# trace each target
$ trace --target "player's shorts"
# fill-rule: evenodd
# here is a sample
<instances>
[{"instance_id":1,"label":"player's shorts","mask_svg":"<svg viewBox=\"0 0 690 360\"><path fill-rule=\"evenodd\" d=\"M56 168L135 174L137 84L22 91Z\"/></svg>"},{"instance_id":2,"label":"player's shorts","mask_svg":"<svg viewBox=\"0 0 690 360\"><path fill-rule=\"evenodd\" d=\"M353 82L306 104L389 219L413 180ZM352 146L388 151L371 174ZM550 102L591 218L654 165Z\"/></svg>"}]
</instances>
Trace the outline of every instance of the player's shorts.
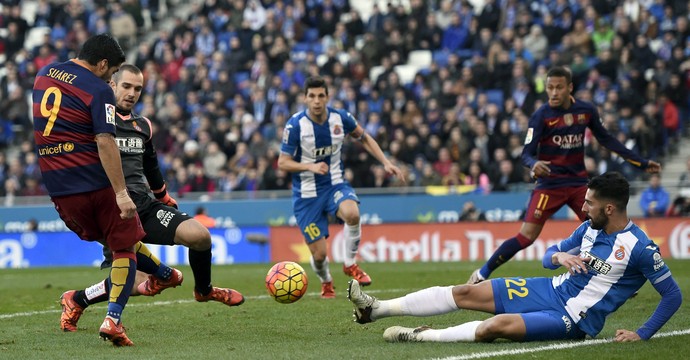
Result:
<instances>
[{"instance_id":1,"label":"player's shorts","mask_svg":"<svg viewBox=\"0 0 690 360\"><path fill-rule=\"evenodd\" d=\"M184 221L193 218L188 215L172 207L166 205L152 198L148 194L130 193L135 204L146 234L141 241L148 244L169 245L175 245L174 240L177 227ZM112 254L108 248L104 245L103 252L104 259L100 266L103 269L111 266L112 262Z\"/></svg>"},{"instance_id":2,"label":"player's shorts","mask_svg":"<svg viewBox=\"0 0 690 360\"><path fill-rule=\"evenodd\" d=\"M352 187L345 183L341 183L333 186L325 192L314 198L297 198L293 200L294 214L298 225L308 244L312 243L319 239L329 237L328 226L328 215L335 215L341 203L346 200L352 200L359 203L357 196Z\"/></svg>"},{"instance_id":3,"label":"player's shorts","mask_svg":"<svg viewBox=\"0 0 690 360\"><path fill-rule=\"evenodd\" d=\"M122 250L131 247L144 238L145 233L139 218L137 214L132 218L123 220L120 216L120 211L116 201L115 193L111 187L84 193L53 197L51 198L59 215L69 229L76 233L81 239L89 241L102 240L113 250Z\"/></svg>"},{"instance_id":4,"label":"player's shorts","mask_svg":"<svg viewBox=\"0 0 690 360\"><path fill-rule=\"evenodd\" d=\"M491 280L494 297L496 314L520 314L525 323L526 329L525 341L555 340L562 339L583 339L586 335L568 315L563 305L553 289L550 278L499 278Z\"/></svg>"},{"instance_id":5,"label":"player's shorts","mask_svg":"<svg viewBox=\"0 0 690 360\"><path fill-rule=\"evenodd\" d=\"M532 191L527 209L524 218L524 222L544 225L547 220L553 216L562 206L567 205L572 209L581 221L585 220L585 215L582 211L585 195L587 190L587 186L577 186L575 187L566 187L554 189L536 189Z\"/></svg>"},{"instance_id":6,"label":"player's shorts","mask_svg":"<svg viewBox=\"0 0 690 360\"><path fill-rule=\"evenodd\" d=\"M146 235L142 241L147 244L170 245L175 245L174 241L176 230L181 223L192 218L192 217L172 207L168 206L146 194L132 193L131 195L144 228Z\"/></svg>"}]
</instances>

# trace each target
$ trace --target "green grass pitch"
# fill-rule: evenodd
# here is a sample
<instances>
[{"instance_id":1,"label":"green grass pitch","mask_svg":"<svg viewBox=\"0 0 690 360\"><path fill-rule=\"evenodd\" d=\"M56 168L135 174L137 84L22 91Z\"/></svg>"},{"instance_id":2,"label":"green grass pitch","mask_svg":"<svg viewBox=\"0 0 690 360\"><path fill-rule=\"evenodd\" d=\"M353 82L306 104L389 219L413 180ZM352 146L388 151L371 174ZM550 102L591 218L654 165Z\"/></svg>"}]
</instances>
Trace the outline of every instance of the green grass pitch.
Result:
<instances>
[{"instance_id":1,"label":"green grass pitch","mask_svg":"<svg viewBox=\"0 0 690 360\"><path fill-rule=\"evenodd\" d=\"M491 344L441 344L423 343L389 344L382 339L383 330L392 325L446 327L468 321L488 318L488 314L470 311L461 311L441 316L423 318L405 317L382 319L372 324L360 325L353 322L351 306L346 297L347 279L342 273L340 264L331 264L338 298L332 300L319 299L320 283L307 264L303 264L310 279L308 295L294 304L280 304L268 297L264 284L264 277L271 264L215 266L213 270L214 285L232 287L243 293L247 300L242 306L231 308L215 302L195 303L192 296L193 277L189 267L180 267L185 276L184 284L154 297L132 297L125 311L123 321L135 346L131 348L116 348L98 338L97 332L105 312L105 306L101 304L88 308L79 323L79 332L66 334L59 330L60 308L58 298L62 292L90 285L106 276L106 272L91 268L0 269L0 359L317 359L456 359L496 357L514 359L534 358L541 359L678 359L688 357L690 352L690 311L686 301L690 288L690 260L668 260L669 265L684 294L685 303L660 333L668 335L646 342L619 344L608 341L619 327L634 330L652 314L660 298L650 284L646 284L638 295L610 317L599 338L606 341L513 343L501 340ZM423 287L463 283L479 263L397 263L361 264L374 280L367 290L383 299L400 296ZM557 273L542 268L540 263L511 261L497 271L494 276L549 276Z\"/></svg>"}]
</instances>

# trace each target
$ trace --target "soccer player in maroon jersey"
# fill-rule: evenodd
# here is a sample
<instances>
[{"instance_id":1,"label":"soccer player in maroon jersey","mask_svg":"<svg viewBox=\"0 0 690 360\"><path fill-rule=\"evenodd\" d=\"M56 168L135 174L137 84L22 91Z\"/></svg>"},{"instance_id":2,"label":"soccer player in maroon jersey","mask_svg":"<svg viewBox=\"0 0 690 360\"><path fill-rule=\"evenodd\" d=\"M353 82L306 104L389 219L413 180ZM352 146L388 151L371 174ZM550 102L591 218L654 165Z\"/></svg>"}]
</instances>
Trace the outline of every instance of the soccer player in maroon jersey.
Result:
<instances>
[{"instance_id":1,"label":"soccer player in maroon jersey","mask_svg":"<svg viewBox=\"0 0 690 360\"><path fill-rule=\"evenodd\" d=\"M111 285L107 314L99 330L100 338L111 341L116 346L132 346L132 342L127 336L121 320L123 310L128 301L135 278L136 262L134 246L145 234L136 211L136 207L126 189L119 152L115 139L115 101L113 93L108 83L125 59L125 54L115 39L106 33L90 37L83 45L76 59L47 65L37 73L33 89L34 136L43 180L58 213L67 226L84 240L90 241L103 239L112 250L113 262L109 277Z\"/></svg>"},{"instance_id":2,"label":"soccer player in maroon jersey","mask_svg":"<svg viewBox=\"0 0 690 360\"><path fill-rule=\"evenodd\" d=\"M169 267L154 256L143 243L166 245L183 245L189 248L189 260L195 280L194 297L198 302L217 301L230 306L239 306L245 301L242 294L232 289L211 286L211 236L207 228L195 219L177 209L177 202L167 193L165 184L159 168L156 152L152 142L152 129L150 121L144 117L131 111L138 101L144 86L144 78L140 69L130 64L123 64L118 73L113 76L111 84L115 94L117 108L116 121L117 130L116 137L120 152L127 188L135 204L146 234L143 240L135 246L137 258L137 286L132 289L132 295L153 296L170 287L176 287L182 283L183 277L179 270ZM61 328L66 331L76 331L79 318L86 307L106 300L108 296L108 278L85 289L66 291L62 297L63 311L61 317ZM106 267L112 262L108 252L104 251Z\"/></svg>"},{"instance_id":3,"label":"soccer player in maroon jersey","mask_svg":"<svg viewBox=\"0 0 690 360\"><path fill-rule=\"evenodd\" d=\"M584 163L585 148L584 143L585 130L589 128L601 145L614 152L636 167L644 169L649 173L659 173L662 165L654 161L644 159L623 145L602 126L596 106L576 99L570 95L573 89L571 74L568 69L561 67L553 67L547 74L546 89L549 102L541 107L531 116L522 154L523 164L531 169L531 173L538 183L532 193L519 234L503 242L484 265L472 273L467 283L476 283L487 279L491 272L510 259L519 251L531 245L539 235L546 221L564 205L568 205L583 222L587 217L582 211L588 178Z\"/></svg>"}]
</instances>

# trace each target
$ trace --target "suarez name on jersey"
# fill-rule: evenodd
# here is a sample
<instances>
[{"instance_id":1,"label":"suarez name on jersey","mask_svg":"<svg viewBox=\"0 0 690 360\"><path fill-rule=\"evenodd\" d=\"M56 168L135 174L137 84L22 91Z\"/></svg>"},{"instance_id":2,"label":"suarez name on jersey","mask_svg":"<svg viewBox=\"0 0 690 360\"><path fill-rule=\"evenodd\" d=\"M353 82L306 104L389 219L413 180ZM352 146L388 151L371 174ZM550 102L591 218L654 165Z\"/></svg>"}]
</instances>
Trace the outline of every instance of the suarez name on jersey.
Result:
<instances>
[{"instance_id":1,"label":"suarez name on jersey","mask_svg":"<svg viewBox=\"0 0 690 360\"><path fill-rule=\"evenodd\" d=\"M45 185L50 196L59 196L92 191L108 187L110 183L100 161L94 135L102 133L115 133L115 101L113 91L107 83L85 68L71 61L49 64L38 72L34 84L33 99L34 135L36 144L39 164Z\"/></svg>"}]
</instances>

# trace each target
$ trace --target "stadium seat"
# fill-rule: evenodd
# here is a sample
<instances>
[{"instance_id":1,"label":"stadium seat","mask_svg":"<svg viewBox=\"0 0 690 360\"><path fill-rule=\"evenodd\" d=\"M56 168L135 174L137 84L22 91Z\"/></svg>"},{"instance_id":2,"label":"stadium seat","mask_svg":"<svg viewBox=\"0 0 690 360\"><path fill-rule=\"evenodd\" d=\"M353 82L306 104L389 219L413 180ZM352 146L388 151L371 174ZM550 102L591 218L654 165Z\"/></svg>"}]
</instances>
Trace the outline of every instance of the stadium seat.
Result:
<instances>
[{"instance_id":1,"label":"stadium seat","mask_svg":"<svg viewBox=\"0 0 690 360\"><path fill-rule=\"evenodd\" d=\"M433 52L432 57L432 61L436 63L440 66L442 67L447 65L448 63L449 54L447 51L439 50L438 50Z\"/></svg>"},{"instance_id":2,"label":"stadium seat","mask_svg":"<svg viewBox=\"0 0 690 360\"><path fill-rule=\"evenodd\" d=\"M316 62L317 66L322 67L328 60L328 56L325 54L321 54L317 56L316 57Z\"/></svg>"},{"instance_id":3,"label":"stadium seat","mask_svg":"<svg viewBox=\"0 0 690 360\"><path fill-rule=\"evenodd\" d=\"M407 64L414 65L421 68L427 68L431 65L433 60L432 56L432 52L428 50L416 50L410 52L408 58Z\"/></svg>"},{"instance_id":4,"label":"stadium seat","mask_svg":"<svg viewBox=\"0 0 690 360\"><path fill-rule=\"evenodd\" d=\"M234 77L235 84L242 86L243 83L249 80L250 76L250 73L245 71L243 72L237 72L233 75Z\"/></svg>"},{"instance_id":5,"label":"stadium seat","mask_svg":"<svg viewBox=\"0 0 690 360\"><path fill-rule=\"evenodd\" d=\"M318 29L312 28L309 28L305 29L304 34L303 41L306 42L314 42L319 40L319 34Z\"/></svg>"},{"instance_id":6,"label":"stadium seat","mask_svg":"<svg viewBox=\"0 0 690 360\"><path fill-rule=\"evenodd\" d=\"M307 52L311 50L311 46L309 43L305 42L298 42L294 44L292 48L292 52Z\"/></svg>"},{"instance_id":7,"label":"stadium seat","mask_svg":"<svg viewBox=\"0 0 690 360\"><path fill-rule=\"evenodd\" d=\"M317 55L324 53L324 48L322 44L320 43L314 43L312 47L312 51Z\"/></svg>"},{"instance_id":8,"label":"stadium seat","mask_svg":"<svg viewBox=\"0 0 690 360\"><path fill-rule=\"evenodd\" d=\"M407 64L405 65L399 65L395 66L394 70L398 75L400 79L400 83L403 85L409 84L409 83L413 82L414 78L418 71L419 67L412 65Z\"/></svg>"},{"instance_id":9,"label":"stadium seat","mask_svg":"<svg viewBox=\"0 0 690 360\"><path fill-rule=\"evenodd\" d=\"M502 90L500 89L490 89L486 91L487 98L489 103L492 103L498 105L500 111L504 110L503 109L504 99L504 95Z\"/></svg>"},{"instance_id":10,"label":"stadium seat","mask_svg":"<svg viewBox=\"0 0 690 360\"><path fill-rule=\"evenodd\" d=\"M46 33L50 33L51 29L48 27L34 27L29 30L26 37L24 44L24 48L29 51L33 51L34 47L38 46L42 44Z\"/></svg>"},{"instance_id":11,"label":"stadium seat","mask_svg":"<svg viewBox=\"0 0 690 360\"><path fill-rule=\"evenodd\" d=\"M369 78L374 82L376 81L380 74L382 74L384 71L384 67L382 66L375 66L370 69Z\"/></svg>"},{"instance_id":12,"label":"stadium seat","mask_svg":"<svg viewBox=\"0 0 690 360\"><path fill-rule=\"evenodd\" d=\"M470 49L461 49L456 52L456 53L460 59L460 61L466 60L472 58L473 54L474 56L474 51Z\"/></svg>"}]
</instances>

